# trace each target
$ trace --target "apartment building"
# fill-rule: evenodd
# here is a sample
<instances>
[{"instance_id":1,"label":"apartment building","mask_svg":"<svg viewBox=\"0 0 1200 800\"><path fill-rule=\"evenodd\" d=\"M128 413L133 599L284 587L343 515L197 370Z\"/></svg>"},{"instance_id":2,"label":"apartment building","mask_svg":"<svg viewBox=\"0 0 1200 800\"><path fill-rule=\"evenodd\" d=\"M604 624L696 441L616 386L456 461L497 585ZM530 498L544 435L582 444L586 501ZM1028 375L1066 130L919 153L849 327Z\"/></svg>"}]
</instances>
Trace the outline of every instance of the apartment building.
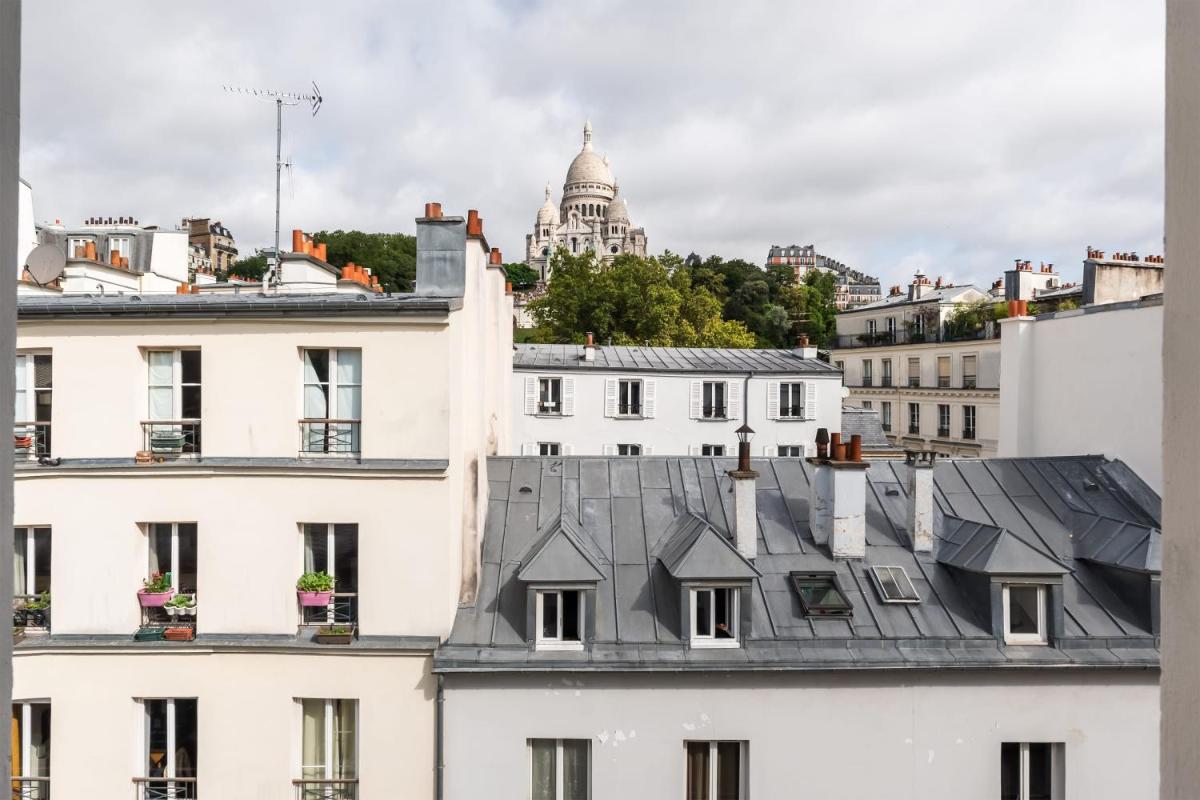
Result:
<instances>
[{"instance_id":1,"label":"apartment building","mask_svg":"<svg viewBox=\"0 0 1200 800\"><path fill-rule=\"evenodd\" d=\"M473 600L480 567L480 529L487 505L485 458L510 448L511 304L498 251L489 252L478 215L447 217L432 203L417 223L418 255L415 293L384 294L359 272L301 292L288 278L326 272L306 254L295 254L278 289L208 286L181 294L29 295L19 297L15 501L16 595L13 727L15 796L138 800L214 798L327 799L434 796L436 685L430 661L460 602ZM332 588L298 592L298 579L313 572L333 577Z\"/></svg>"},{"instance_id":2,"label":"apartment building","mask_svg":"<svg viewBox=\"0 0 1200 800\"><path fill-rule=\"evenodd\" d=\"M189 244L198 247L208 259L215 270L224 273L237 261L238 251L232 232L219 221L208 218L184 218L181 222L181 228L187 232Z\"/></svg>"},{"instance_id":3,"label":"apartment building","mask_svg":"<svg viewBox=\"0 0 1200 800\"><path fill-rule=\"evenodd\" d=\"M511 386L515 451L525 455L679 455L728 456L736 451L738 428L748 424L755 432L760 454L798 457L810 455L817 428L839 429L841 412L841 374L830 365L818 359L816 348L804 343L791 350L598 346L521 344L516 346Z\"/></svg>"},{"instance_id":4,"label":"apartment building","mask_svg":"<svg viewBox=\"0 0 1200 800\"><path fill-rule=\"evenodd\" d=\"M879 279L853 269L842 263L817 252L814 245L801 245L782 246L774 245L769 249L766 267L785 265L794 267L796 281L800 282L809 271L818 270L833 274L835 278L835 306L839 311L879 301L881 297Z\"/></svg>"},{"instance_id":5,"label":"apartment building","mask_svg":"<svg viewBox=\"0 0 1200 800\"><path fill-rule=\"evenodd\" d=\"M477 601L460 607L452 634L435 657L435 672L444 680L445 798L770 798L790 795L780 787L803 787L804 796L1123 800L1156 796L1158 760L1158 602L1161 536L1158 498L1123 464L1095 456L1007 460L914 458L910 462L748 458L744 459L658 458L493 458L487 464L493 494L484 540L484 576Z\"/></svg>"}]
</instances>

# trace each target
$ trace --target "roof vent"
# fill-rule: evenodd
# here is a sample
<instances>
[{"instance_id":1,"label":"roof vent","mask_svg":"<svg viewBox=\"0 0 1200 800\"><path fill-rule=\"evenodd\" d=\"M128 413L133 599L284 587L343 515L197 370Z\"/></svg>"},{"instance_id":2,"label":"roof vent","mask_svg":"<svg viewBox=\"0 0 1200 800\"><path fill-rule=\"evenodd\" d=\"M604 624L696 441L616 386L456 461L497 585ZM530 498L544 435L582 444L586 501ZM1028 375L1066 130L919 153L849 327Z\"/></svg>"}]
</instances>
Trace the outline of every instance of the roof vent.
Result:
<instances>
[{"instance_id":1,"label":"roof vent","mask_svg":"<svg viewBox=\"0 0 1200 800\"><path fill-rule=\"evenodd\" d=\"M518 491L522 494L528 494L532 493L532 488L529 486L521 486Z\"/></svg>"}]
</instances>

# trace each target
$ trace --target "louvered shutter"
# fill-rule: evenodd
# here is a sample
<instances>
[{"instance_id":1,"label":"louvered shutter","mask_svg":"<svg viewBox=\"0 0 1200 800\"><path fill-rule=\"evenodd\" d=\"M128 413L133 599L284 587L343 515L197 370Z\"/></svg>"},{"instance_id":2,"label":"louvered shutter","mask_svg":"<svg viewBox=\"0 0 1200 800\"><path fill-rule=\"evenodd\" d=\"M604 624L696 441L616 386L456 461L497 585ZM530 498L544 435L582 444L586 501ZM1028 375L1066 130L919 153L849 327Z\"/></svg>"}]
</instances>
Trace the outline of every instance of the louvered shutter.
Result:
<instances>
[{"instance_id":1,"label":"louvered shutter","mask_svg":"<svg viewBox=\"0 0 1200 800\"><path fill-rule=\"evenodd\" d=\"M614 444L606 444L602 446L602 454L608 456L617 455L617 446Z\"/></svg>"},{"instance_id":2,"label":"louvered shutter","mask_svg":"<svg viewBox=\"0 0 1200 800\"><path fill-rule=\"evenodd\" d=\"M538 451L536 443L522 443L521 455L536 455Z\"/></svg>"},{"instance_id":3,"label":"louvered shutter","mask_svg":"<svg viewBox=\"0 0 1200 800\"><path fill-rule=\"evenodd\" d=\"M642 415L646 418L654 418L656 414L656 382L653 380L644 380L642 388L643 393L642 404Z\"/></svg>"},{"instance_id":4,"label":"louvered shutter","mask_svg":"<svg viewBox=\"0 0 1200 800\"><path fill-rule=\"evenodd\" d=\"M618 380L614 378L605 380L604 416L609 417L615 417L618 413Z\"/></svg>"},{"instance_id":5,"label":"louvered shutter","mask_svg":"<svg viewBox=\"0 0 1200 800\"><path fill-rule=\"evenodd\" d=\"M817 417L817 383L812 380L803 382L804 392L804 419L809 420L815 420Z\"/></svg>"},{"instance_id":6,"label":"louvered shutter","mask_svg":"<svg viewBox=\"0 0 1200 800\"><path fill-rule=\"evenodd\" d=\"M562 380L562 414L565 416L573 415L575 403L575 378L565 377Z\"/></svg>"},{"instance_id":7,"label":"louvered shutter","mask_svg":"<svg viewBox=\"0 0 1200 800\"><path fill-rule=\"evenodd\" d=\"M701 415L702 391L702 381L692 381L690 387L690 419L699 419Z\"/></svg>"},{"instance_id":8,"label":"louvered shutter","mask_svg":"<svg viewBox=\"0 0 1200 800\"><path fill-rule=\"evenodd\" d=\"M561 451L562 455L573 455L573 445L569 444L563 444L561 447Z\"/></svg>"},{"instance_id":9,"label":"louvered shutter","mask_svg":"<svg viewBox=\"0 0 1200 800\"><path fill-rule=\"evenodd\" d=\"M652 446L644 445L641 450L641 454L647 456L653 454L653 450Z\"/></svg>"},{"instance_id":10,"label":"louvered shutter","mask_svg":"<svg viewBox=\"0 0 1200 800\"><path fill-rule=\"evenodd\" d=\"M779 395L780 381L768 381L767 386L767 411L766 409L767 418L773 420L779 418Z\"/></svg>"},{"instance_id":11,"label":"louvered shutter","mask_svg":"<svg viewBox=\"0 0 1200 800\"><path fill-rule=\"evenodd\" d=\"M688 451L689 455L696 456L700 455L701 451L701 447L698 445L690 445Z\"/></svg>"},{"instance_id":12,"label":"louvered shutter","mask_svg":"<svg viewBox=\"0 0 1200 800\"><path fill-rule=\"evenodd\" d=\"M737 382L729 382L726 384L728 401L727 404L727 418L733 420L740 419L741 415L742 385Z\"/></svg>"},{"instance_id":13,"label":"louvered shutter","mask_svg":"<svg viewBox=\"0 0 1200 800\"><path fill-rule=\"evenodd\" d=\"M536 414L537 408L537 395L538 381L536 377L525 377L525 395L524 402L526 415L532 415Z\"/></svg>"},{"instance_id":14,"label":"louvered shutter","mask_svg":"<svg viewBox=\"0 0 1200 800\"><path fill-rule=\"evenodd\" d=\"M777 447L775 446L768 445L764 447L764 456L769 458L777 456Z\"/></svg>"}]
</instances>

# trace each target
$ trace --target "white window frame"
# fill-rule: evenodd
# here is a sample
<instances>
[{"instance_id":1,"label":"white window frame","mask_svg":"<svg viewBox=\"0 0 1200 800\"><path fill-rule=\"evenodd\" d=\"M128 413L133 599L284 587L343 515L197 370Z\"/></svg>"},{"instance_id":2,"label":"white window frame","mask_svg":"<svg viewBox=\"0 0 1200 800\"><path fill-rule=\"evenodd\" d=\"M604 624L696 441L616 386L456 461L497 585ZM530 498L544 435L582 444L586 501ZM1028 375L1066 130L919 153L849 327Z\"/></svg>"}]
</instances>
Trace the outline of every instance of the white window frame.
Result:
<instances>
[{"instance_id":1,"label":"white window frame","mask_svg":"<svg viewBox=\"0 0 1200 800\"><path fill-rule=\"evenodd\" d=\"M548 586L535 589L535 649L546 650L583 650L585 636L584 623L586 618L584 606L586 594L580 587L566 586ZM579 640L563 639L563 592L575 592L579 595L577 605ZM544 636L544 597L549 594L556 595L556 626L557 636L551 637Z\"/></svg>"},{"instance_id":2,"label":"white window frame","mask_svg":"<svg viewBox=\"0 0 1200 800\"><path fill-rule=\"evenodd\" d=\"M111 259L111 254L115 252L122 257L130 257L132 240L130 236L108 236L108 251Z\"/></svg>"},{"instance_id":3,"label":"white window frame","mask_svg":"<svg viewBox=\"0 0 1200 800\"><path fill-rule=\"evenodd\" d=\"M873 319L869 319L867 322L867 334L872 337L876 336L877 328L877 320Z\"/></svg>"},{"instance_id":4,"label":"white window frame","mask_svg":"<svg viewBox=\"0 0 1200 800\"><path fill-rule=\"evenodd\" d=\"M535 397L536 413L541 416L563 416L563 378L554 376L547 376L537 378L537 393ZM550 400L546 403L555 406L554 410L545 410L542 398L543 383L547 389L546 395L553 396L554 392L549 390L556 382L558 386L557 401Z\"/></svg>"},{"instance_id":5,"label":"white window frame","mask_svg":"<svg viewBox=\"0 0 1200 800\"><path fill-rule=\"evenodd\" d=\"M910 388L919 388L921 384L921 360L919 357L913 358L911 357L907 359L907 386ZM913 372L913 363L915 360L917 367L915 376ZM913 382L914 376L916 380L915 385Z\"/></svg>"},{"instance_id":6,"label":"white window frame","mask_svg":"<svg viewBox=\"0 0 1200 800\"><path fill-rule=\"evenodd\" d=\"M19 772L13 776L14 781L18 778L50 778L53 767L52 753L51 751L50 771L44 775L34 774L34 768L32 746L32 719L34 706L44 705L50 708L51 704L50 699L36 699L34 700L14 700L12 704L20 707L21 714L20 721L20 742L21 750ZM51 730L53 730L53 712L51 707ZM14 796L24 796L18 794L14 792Z\"/></svg>"},{"instance_id":7,"label":"white window frame","mask_svg":"<svg viewBox=\"0 0 1200 800\"><path fill-rule=\"evenodd\" d=\"M867 387L872 386L874 378L873 361L872 359L863 359L861 364L862 372L862 386Z\"/></svg>"},{"instance_id":8,"label":"white window frame","mask_svg":"<svg viewBox=\"0 0 1200 800\"><path fill-rule=\"evenodd\" d=\"M353 751L355 756L352 772L356 777L359 773L359 744L360 725L358 700L351 698L297 698L297 705L299 709L301 722L300 743L300 781L323 781L336 780L335 772L335 739L336 735L335 724L336 719L335 706L336 702L350 702L353 709L354 734ZM324 765L304 765L303 729L304 700L318 700L324 703L323 732L324 751L323 755ZM319 767L325 772L322 778L306 778L303 772L307 769L314 769Z\"/></svg>"},{"instance_id":9,"label":"white window frame","mask_svg":"<svg viewBox=\"0 0 1200 800\"><path fill-rule=\"evenodd\" d=\"M726 457L726 448L724 444L703 444L699 447L701 448L701 456L706 457ZM715 448L720 448L721 452L719 453L712 452ZM706 453L703 451L707 448L710 452Z\"/></svg>"},{"instance_id":10,"label":"white window frame","mask_svg":"<svg viewBox=\"0 0 1200 800\"><path fill-rule=\"evenodd\" d=\"M883 401L881 404L880 415L881 413L881 425L885 432L890 432L892 425L892 403L889 401Z\"/></svg>"},{"instance_id":11,"label":"white window frame","mask_svg":"<svg viewBox=\"0 0 1200 800\"><path fill-rule=\"evenodd\" d=\"M617 407L615 415L619 417L632 418L639 418L644 416L645 400L645 385L641 379L619 378L617 382ZM629 407L633 405L629 401L622 403L622 397L631 394L633 385L637 386L638 392L637 411L621 412L622 405Z\"/></svg>"},{"instance_id":12,"label":"white window frame","mask_svg":"<svg viewBox=\"0 0 1200 800\"><path fill-rule=\"evenodd\" d=\"M308 522L300 524L300 547L301 571L305 571L306 553L306 527L318 528L325 525L326 546L326 574L335 579L335 595L358 597L358 592L352 593L340 593L336 591L336 546L336 526L346 524L351 524L355 526L354 540L356 547L356 562L361 556L361 541L358 523ZM335 613L332 605L327 609L326 624L335 624ZM305 609L300 607L300 624L305 625ZM358 616L356 608L353 625L358 626ZM323 623L315 622L308 622L309 625Z\"/></svg>"},{"instance_id":13,"label":"white window frame","mask_svg":"<svg viewBox=\"0 0 1200 800\"><path fill-rule=\"evenodd\" d=\"M778 413L779 419L796 420L803 420L807 418L806 393L805 382L784 381L779 383L780 401ZM801 396L800 415L792 415L791 410L794 399L793 395L798 392ZM787 394L788 404L783 403L783 393Z\"/></svg>"},{"instance_id":14,"label":"white window frame","mask_svg":"<svg viewBox=\"0 0 1200 800\"><path fill-rule=\"evenodd\" d=\"M562 800L564 788L564 769L563 746L564 741L585 741L587 745L587 763L585 784L587 788L587 799L592 800L592 762L591 739L554 738L555 746L555 800ZM527 772L530 783L529 794L532 794L533 767L533 743L535 739L551 739L551 737L531 737L526 740L527 762L528 767Z\"/></svg>"},{"instance_id":15,"label":"white window frame","mask_svg":"<svg viewBox=\"0 0 1200 800\"><path fill-rule=\"evenodd\" d=\"M916 604L920 602L920 596L915 586L912 582L903 566L894 566L885 565L871 567L870 571L879 592L881 602L892 604ZM902 596L893 598L889 597L885 589L880 574L883 570L887 572L903 593L907 590L911 592L911 597Z\"/></svg>"},{"instance_id":16,"label":"white window frame","mask_svg":"<svg viewBox=\"0 0 1200 800\"><path fill-rule=\"evenodd\" d=\"M562 455L562 447L561 443L555 442L537 442L538 451L538 455L542 457L556 457ZM550 452L552 450L557 452Z\"/></svg>"},{"instance_id":17,"label":"white window frame","mask_svg":"<svg viewBox=\"0 0 1200 800\"><path fill-rule=\"evenodd\" d=\"M1004 584L1002 594L1004 640L1006 644L1029 645L1044 645L1048 644L1047 629L1047 586L1043 584L1017 582ZM1011 619L1011 603L1010 588L1033 588L1037 590L1038 605L1037 612L1037 625L1038 629L1036 633L1015 634L1010 631Z\"/></svg>"},{"instance_id":18,"label":"white window frame","mask_svg":"<svg viewBox=\"0 0 1200 800\"><path fill-rule=\"evenodd\" d=\"M740 586L728 584L705 584L689 588L689 643L694 648L737 648L741 647L740 636ZM716 635L716 610L715 595L716 591L728 591L730 597L729 601L731 628L731 637L719 639ZM702 592L710 592L714 594L709 606L709 634L701 635L697 633L698 612L697 595Z\"/></svg>"},{"instance_id":19,"label":"white window frame","mask_svg":"<svg viewBox=\"0 0 1200 800\"><path fill-rule=\"evenodd\" d=\"M52 358L52 353L48 351L24 351L16 353L15 371L24 372L24 383L14 387L14 391L22 391L25 395L24 408L14 408L14 419L15 423L30 423L36 421L37 407L37 396L39 392L53 392L53 385L46 387L37 387L36 382L36 357L40 356ZM51 359L51 370L53 375L53 363ZM53 376L50 383L53 384Z\"/></svg>"},{"instance_id":20,"label":"white window frame","mask_svg":"<svg viewBox=\"0 0 1200 800\"><path fill-rule=\"evenodd\" d=\"M936 357L935 367L936 371L936 388L950 388L952 384L952 358L948 355L942 355ZM942 370L943 364L945 367L945 375Z\"/></svg>"},{"instance_id":21,"label":"white window frame","mask_svg":"<svg viewBox=\"0 0 1200 800\"><path fill-rule=\"evenodd\" d=\"M203 399L203 370L200 383L182 383L182 353L186 350L198 352L200 348L146 348L147 386L147 399L146 417L147 421L158 421L154 414L153 404L150 399L152 390L156 388L164 388L165 384L151 384L151 358L154 353L170 353L172 357L172 377L170 387L172 391L172 406L171 415L166 421L183 419L182 414L182 391L185 386L200 386Z\"/></svg>"},{"instance_id":22,"label":"white window frame","mask_svg":"<svg viewBox=\"0 0 1200 800\"><path fill-rule=\"evenodd\" d=\"M776 450L776 454L780 457L793 458L802 458L805 454L805 447L802 445L779 445Z\"/></svg>"},{"instance_id":23,"label":"white window frame","mask_svg":"<svg viewBox=\"0 0 1200 800\"><path fill-rule=\"evenodd\" d=\"M726 420L731 419L730 412L730 387L728 381L701 381L700 418L708 420ZM705 413L704 395L708 392L708 386L721 386L721 403L719 407L715 401L716 390L712 390L713 402L708 407L714 412L710 414ZM721 414L716 413L718 408L723 409Z\"/></svg>"},{"instance_id":24,"label":"white window frame","mask_svg":"<svg viewBox=\"0 0 1200 800\"><path fill-rule=\"evenodd\" d=\"M1065 776L1065 743L1059 742L1039 742L1035 744L1045 744L1051 747L1051 794L1052 800L1064 800L1065 795L1063 791ZM1030 789L1029 785L1030 773L1030 745L1034 742L1005 742L1001 744L1017 744L1019 748L1019 773L1018 800L1029 800Z\"/></svg>"},{"instance_id":25,"label":"white window frame","mask_svg":"<svg viewBox=\"0 0 1200 800\"><path fill-rule=\"evenodd\" d=\"M614 445L612 454L625 457L647 455L647 448L638 443L619 443ZM620 449L625 448L628 452L622 453ZM637 452L632 452L635 448Z\"/></svg>"},{"instance_id":26,"label":"white window frame","mask_svg":"<svg viewBox=\"0 0 1200 800\"><path fill-rule=\"evenodd\" d=\"M908 402L908 425L907 429L910 435L920 435L921 431L920 424L920 404L915 402ZM914 427L914 410L915 412L915 420L916 424ZM916 430L912 430L915 426Z\"/></svg>"},{"instance_id":27,"label":"white window frame","mask_svg":"<svg viewBox=\"0 0 1200 800\"><path fill-rule=\"evenodd\" d=\"M45 525L37 525L35 526L14 526L14 535L24 532L25 544L25 574L26 596L31 596L36 593L29 590L36 584L37 564L36 531L45 530L46 536L50 538L51 556L51 565L53 561L53 539L51 526Z\"/></svg>"},{"instance_id":28,"label":"white window frame","mask_svg":"<svg viewBox=\"0 0 1200 800\"><path fill-rule=\"evenodd\" d=\"M179 594L179 574L180 552L179 529L180 522L151 522L143 524L146 538L146 552L145 561L147 578L150 574L150 568L149 561L153 546L154 528L158 525L171 525L170 559L171 588ZM199 527L197 523L188 522L185 524L197 524L196 544L197 548L197 583L199 579Z\"/></svg>"},{"instance_id":29,"label":"white window frame","mask_svg":"<svg viewBox=\"0 0 1200 800\"><path fill-rule=\"evenodd\" d=\"M881 386L888 387L891 385L892 377L892 358L881 359Z\"/></svg>"},{"instance_id":30,"label":"white window frame","mask_svg":"<svg viewBox=\"0 0 1200 800\"><path fill-rule=\"evenodd\" d=\"M975 405L971 404L962 406L963 414L963 438L972 440L976 439L978 434L977 421L977 410ZM967 418L970 417L970 426L967 425ZM970 436L966 435L970 430Z\"/></svg>"},{"instance_id":31,"label":"white window frame","mask_svg":"<svg viewBox=\"0 0 1200 800\"><path fill-rule=\"evenodd\" d=\"M342 418L342 409L338 408L338 392L340 388L357 387L359 391L360 414L352 421L361 422L361 410L363 383L361 377L359 382L342 384L338 379L338 357L341 352L357 352L359 356L360 372L363 368L362 353L362 348L338 348L304 347L301 351L302 388L312 385L327 385L327 415L324 419L337 419ZM304 379L304 360L306 352L323 352L328 354L328 371L326 384L309 382ZM301 418L309 419L304 411L305 397L302 389L301 400Z\"/></svg>"},{"instance_id":32,"label":"white window frame","mask_svg":"<svg viewBox=\"0 0 1200 800\"><path fill-rule=\"evenodd\" d=\"M167 741L165 775L155 776L153 780L162 782L181 780L176 774L177 769L176 758L178 749L176 739L176 701L189 700L197 702L197 751L199 743L199 711L197 698L181 697L144 697L139 702L142 707L142 737L141 760L138 772L142 773L139 777L151 777L145 774L149 768L150 728L149 710L145 702L161 700L166 702L166 727Z\"/></svg>"},{"instance_id":33,"label":"white window frame","mask_svg":"<svg viewBox=\"0 0 1200 800\"><path fill-rule=\"evenodd\" d=\"M950 404L938 403L938 435L948 437L952 435L951 427L952 419L952 408ZM943 420L946 424L943 426ZM941 433L945 430L945 434Z\"/></svg>"},{"instance_id":34,"label":"white window frame","mask_svg":"<svg viewBox=\"0 0 1200 800\"><path fill-rule=\"evenodd\" d=\"M748 789L749 779L747 758L748 752L748 742L744 740L684 740L685 776L686 772L687 744L707 744L709 748L708 765L708 790L705 796L711 798L717 798L719 772L718 745L724 743L738 743L738 762L740 782L738 789L738 800L745 800L748 796ZM686 776L683 789L686 794Z\"/></svg>"}]
</instances>

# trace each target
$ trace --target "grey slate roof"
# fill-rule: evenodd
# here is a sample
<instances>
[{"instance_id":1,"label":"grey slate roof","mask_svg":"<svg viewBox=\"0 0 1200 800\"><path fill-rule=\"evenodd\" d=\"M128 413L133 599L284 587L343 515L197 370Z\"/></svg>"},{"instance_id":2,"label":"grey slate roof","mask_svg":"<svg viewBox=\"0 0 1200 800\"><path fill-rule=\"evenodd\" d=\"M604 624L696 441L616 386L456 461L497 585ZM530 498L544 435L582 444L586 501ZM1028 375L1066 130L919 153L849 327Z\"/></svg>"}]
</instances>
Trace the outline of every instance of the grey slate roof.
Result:
<instances>
[{"instance_id":1,"label":"grey slate roof","mask_svg":"<svg viewBox=\"0 0 1200 800\"><path fill-rule=\"evenodd\" d=\"M857 312L912 305L939 302L947 303L955 301L963 295L971 291L984 292L976 287L968 285L960 286L946 287L939 289L932 289L926 293L918 300L909 300L907 290L898 295L885 297L877 301L840 312L839 315L849 315ZM908 289L902 286L903 291Z\"/></svg>"},{"instance_id":2,"label":"grey slate roof","mask_svg":"<svg viewBox=\"0 0 1200 800\"><path fill-rule=\"evenodd\" d=\"M897 446L890 442L883 430L878 411L854 406L843 405L841 419L841 431L844 440L848 441L852 435L857 434L862 437L862 446L864 450L898 450Z\"/></svg>"},{"instance_id":3,"label":"grey slate roof","mask_svg":"<svg viewBox=\"0 0 1200 800\"><path fill-rule=\"evenodd\" d=\"M1063 630L1052 646L1005 646L991 633L990 609L978 605L972 587L977 578L928 554L913 554L905 528L906 466L895 461L873 461L867 470L867 553L863 560L835 560L814 541L807 523L812 466L800 459L757 459L758 576L751 577L752 618L740 649L689 649L682 640L678 584L664 564L682 541L707 527L728 538L734 517L730 479L735 460L702 458L502 457L487 461L490 492L477 604L458 611L451 636L435 654L435 671L536 670L755 670L1060 667L1065 666L1157 668L1160 651L1148 618L1095 558L1098 551L1117 552L1114 538L1130 542L1129 558L1150 529L1159 528L1157 497L1121 463L1096 456L1027 459L939 460L933 469L938 513L974 524L986 544L997 529L1030 558L1062 570ZM604 554L604 579L597 583L594 644L580 652L530 650L525 638L525 588L516 578L520 563L548 523L569 510L577 516L582 530ZM855 609L849 618L805 617L787 576L794 571L834 573ZM883 604L869 573L870 566L903 566L920 595L919 604ZM1090 516L1125 523L1108 531L1106 548L1078 543L1078 527Z\"/></svg>"},{"instance_id":4,"label":"grey slate roof","mask_svg":"<svg viewBox=\"0 0 1200 800\"><path fill-rule=\"evenodd\" d=\"M773 349L696 348L660 347L597 346L594 361L583 360L583 345L539 344L516 344L514 351L513 366L515 370L545 371L583 370L634 372L729 373L745 374L749 372L799 374L809 373L835 375L841 373L835 367L817 359L802 359L790 350Z\"/></svg>"},{"instance_id":5,"label":"grey slate roof","mask_svg":"<svg viewBox=\"0 0 1200 800\"><path fill-rule=\"evenodd\" d=\"M312 316L368 316L416 313L443 313L461 307L461 299L428 297L411 294L376 295L353 295L333 293L315 293L267 295L256 289L238 293L117 295L20 295L17 302L18 318L22 320L46 318L171 317L202 317L225 316L245 317Z\"/></svg>"},{"instance_id":6,"label":"grey slate roof","mask_svg":"<svg viewBox=\"0 0 1200 800\"><path fill-rule=\"evenodd\" d=\"M1012 533L1009 529L945 515L944 528L939 535L937 558L940 563L970 572L976 572L991 575L1061 575L1069 571L1066 566L1037 547Z\"/></svg>"}]
</instances>

